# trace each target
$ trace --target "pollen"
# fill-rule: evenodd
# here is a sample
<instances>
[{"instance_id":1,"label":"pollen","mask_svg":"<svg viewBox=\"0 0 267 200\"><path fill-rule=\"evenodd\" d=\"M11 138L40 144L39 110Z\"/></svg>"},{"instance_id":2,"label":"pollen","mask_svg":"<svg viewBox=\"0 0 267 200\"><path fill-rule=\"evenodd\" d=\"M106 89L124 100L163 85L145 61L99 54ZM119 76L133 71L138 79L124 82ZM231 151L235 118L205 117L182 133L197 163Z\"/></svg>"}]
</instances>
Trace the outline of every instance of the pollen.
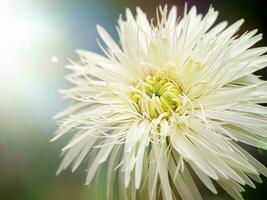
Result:
<instances>
[{"instance_id":1,"label":"pollen","mask_svg":"<svg viewBox=\"0 0 267 200\"><path fill-rule=\"evenodd\" d=\"M175 72L168 70L162 70L152 75L147 75L144 80L137 83L134 87L133 92L130 93L130 98L134 103L135 108L137 109L139 113L150 117L151 118L157 118L160 114L165 113L168 115L172 115L172 112L180 113L182 105L182 85L180 80L176 77Z\"/></svg>"}]
</instances>

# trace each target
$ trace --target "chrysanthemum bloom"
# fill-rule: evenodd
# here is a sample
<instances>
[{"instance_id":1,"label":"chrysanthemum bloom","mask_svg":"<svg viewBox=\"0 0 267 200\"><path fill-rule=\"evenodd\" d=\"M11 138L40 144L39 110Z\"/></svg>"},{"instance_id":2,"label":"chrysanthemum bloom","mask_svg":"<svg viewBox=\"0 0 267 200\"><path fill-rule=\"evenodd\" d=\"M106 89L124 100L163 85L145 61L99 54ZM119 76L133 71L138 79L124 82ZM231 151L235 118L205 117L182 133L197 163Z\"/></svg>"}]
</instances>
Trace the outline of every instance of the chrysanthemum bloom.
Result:
<instances>
[{"instance_id":1,"label":"chrysanthemum bloom","mask_svg":"<svg viewBox=\"0 0 267 200\"><path fill-rule=\"evenodd\" d=\"M237 32L244 20L240 20L228 27L226 21L213 26L218 14L212 7L205 16L197 14L196 7L192 7L188 13L186 8L182 18L177 18L177 11L175 6L168 12L166 8L159 8L156 19L149 21L145 13L138 8L135 17L127 8L126 19L120 18L118 24L119 44L116 43L102 27L98 26L97 29L105 45L103 49L105 57L92 52L78 51L81 60L67 67L74 72L67 77L75 86L62 92L75 103L57 117L62 119L55 140L68 132L73 135L72 139L63 149L64 159L58 170L58 173L72 164L72 171L76 170L83 160L88 161L87 185L91 182L102 164L107 162L107 199L112 198L114 187L118 175L118 185L121 199L135 199L139 197L152 200L161 197L165 199L202 199L195 182L196 177L214 193L218 193L213 183L216 182L235 199L242 199L243 186L247 184L254 188L253 180L261 183L260 174L267 176L267 169L241 147L239 142L267 150L267 109L259 104L267 102L267 83L251 73L267 65L266 47L250 48L263 37L254 30L238 36Z\"/></svg>"}]
</instances>

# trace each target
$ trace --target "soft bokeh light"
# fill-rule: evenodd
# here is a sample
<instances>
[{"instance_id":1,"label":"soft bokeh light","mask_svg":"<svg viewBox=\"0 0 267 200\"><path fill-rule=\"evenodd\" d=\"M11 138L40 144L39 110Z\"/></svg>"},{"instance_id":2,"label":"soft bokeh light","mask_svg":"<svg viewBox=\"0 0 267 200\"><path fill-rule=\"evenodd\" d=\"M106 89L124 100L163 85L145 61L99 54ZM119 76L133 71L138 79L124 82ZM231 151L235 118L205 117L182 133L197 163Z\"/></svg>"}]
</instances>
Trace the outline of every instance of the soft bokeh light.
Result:
<instances>
[{"instance_id":1,"label":"soft bokeh light","mask_svg":"<svg viewBox=\"0 0 267 200\"><path fill-rule=\"evenodd\" d=\"M41 39L47 35L49 30L44 21L40 21L33 16L24 16L20 14L17 14L15 8L9 5L5 4L0 7L0 17L1 35L0 52L1 64L0 68L2 73L1 74L1 81L5 82L1 84L7 84L11 82L16 83L22 79L26 73L23 67L27 64L24 55L25 54L30 52L36 43L40 42Z\"/></svg>"},{"instance_id":2,"label":"soft bokeh light","mask_svg":"<svg viewBox=\"0 0 267 200\"><path fill-rule=\"evenodd\" d=\"M54 63L58 63L59 60L58 57L54 56L51 57L51 62Z\"/></svg>"},{"instance_id":3,"label":"soft bokeh light","mask_svg":"<svg viewBox=\"0 0 267 200\"><path fill-rule=\"evenodd\" d=\"M156 5L163 4L183 6L185 1L167 0L136 1L122 0L80 0L76 1L54 0L0 0L0 7L0 199L7 200L62 200L68 200L103 199L104 194L102 188L96 188L99 194L98 198L92 195L93 189L83 185L85 172L81 170L73 174L68 170L56 178L55 173L60 161L58 154L64 142L53 144L49 142L56 128L56 122L51 119L53 115L64 108L67 102L63 101L57 91L62 88L66 88L68 83L63 78L68 72L64 67L68 62L68 58L76 60L75 49L86 49L100 52L95 39L99 39L96 32L96 24L100 24L104 27L117 39L115 26L120 13L124 13L126 7L133 9L138 6L144 9L151 17L155 16ZM257 27L264 35L264 39L261 45L267 45L266 39L267 35L265 19L266 15L266 1L239 0L235 1L227 0L223 1L217 0L188 0L189 5L196 4L201 12L206 12L210 4L220 11L220 20L234 21L242 17L247 20L245 28L250 30ZM267 182L265 178L265 184L257 186L256 190L248 189L245 196L249 199L263 195ZM227 196L213 196L204 189L202 193L207 194L206 199L231 199ZM256 152L259 158L266 166L266 152L260 154ZM266 70L260 73L266 78ZM104 183L105 177L99 180Z\"/></svg>"}]
</instances>

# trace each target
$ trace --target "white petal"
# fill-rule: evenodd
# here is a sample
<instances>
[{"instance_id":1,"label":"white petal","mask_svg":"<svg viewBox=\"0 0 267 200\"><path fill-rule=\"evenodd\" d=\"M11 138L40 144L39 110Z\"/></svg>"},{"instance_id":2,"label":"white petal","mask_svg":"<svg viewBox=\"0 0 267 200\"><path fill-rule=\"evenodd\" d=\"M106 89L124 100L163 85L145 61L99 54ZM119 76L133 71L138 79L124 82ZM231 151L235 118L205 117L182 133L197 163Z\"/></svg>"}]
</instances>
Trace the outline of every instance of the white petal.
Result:
<instances>
[{"instance_id":1,"label":"white petal","mask_svg":"<svg viewBox=\"0 0 267 200\"><path fill-rule=\"evenodd\" d=\"M110 50L115 51L120 51L120 47L118 46L116 42L115 43L111 36L107 33L105 29L99 25L97 25L97 30L102 39L109 48Z\"/></svg>"},{"instance_id":2,"label":"white petal","mask_svg":"<svg viewBox=\"0 0 267 200\"><path fill-rule=\"evenodd\" d=\"M155 155L157 162L159 177L161 181L162 191L164 197L165 195L166 200L172 200L172 194L170 185L168 175L168 169L167 165L168 161L166 153L166 147L162 145L163 146L156 145L155 148Z\"/></svg>"},{"instance_id":3,"label":"white petal","mask_svg":"<svg viewBox=\"0 0 267 200\"><path fill-rule=\"evenodd\" d=\"M148 135L146 136L144 136L141 141L139 146L137 155L136 156L135 176L135 187L137 190L140 186L142 178L143 161L144 160L143 155L144 157L145 148L147 147L149 140Z\"/></svg>"},{"instance_id":4,"label":"white petal","mask_svg":"<svg viewBox=\"0 0 267 200\"><path fill-rule=\"evenodd\" d=\"M190 165L195 172L196 174L206 187L210 190L215 194L217 194L217 191L214 185L208 176L200 170L198 168L193 162L190 162Z\"/></svg>"},{"instance_id":5,"label":"white petal","mask_svg":"<svg viewBox=\"0 0 267 200\"><path fill-rule=\"evenodd\" d=\"M207 161L208 160L203 159L202 155L201 155L190 141L181 133L174 133L173 135L172 133L171 140L172 144L176 151L178 152L184 157L192 161L204 172L209 176L216 180L218 177L212 168Z\"/></svg>"}]
</instances>

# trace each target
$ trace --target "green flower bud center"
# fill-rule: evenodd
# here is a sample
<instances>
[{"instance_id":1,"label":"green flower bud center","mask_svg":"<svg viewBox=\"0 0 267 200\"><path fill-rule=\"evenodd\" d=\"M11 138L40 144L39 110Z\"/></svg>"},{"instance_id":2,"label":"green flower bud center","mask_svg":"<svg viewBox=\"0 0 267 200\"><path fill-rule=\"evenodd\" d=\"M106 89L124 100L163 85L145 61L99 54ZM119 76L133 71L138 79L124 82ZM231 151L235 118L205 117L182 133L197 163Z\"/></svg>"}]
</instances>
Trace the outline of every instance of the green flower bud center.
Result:
<instances>
[{"instance_id":1,"label":"green flower bud center","mask_svg":"<svg viewBox=\"0 0 267 200\"><path fill-rule=\"evenodd\" d=\"M182 97L181 93L181 89L178 84L174 79L171 79L172 73L171 75L169 70L168 73L165 71L161 71L152 76L150 75L146 76L145 80L136 84L134 91L130 93L130 99L133 100L135 106L138 111L142 114L146 113L150 118L157 118L161 114L166 112L169 116L173 112L179 112L182 105L181 99Z\"/></svg>"}]
</instances>

